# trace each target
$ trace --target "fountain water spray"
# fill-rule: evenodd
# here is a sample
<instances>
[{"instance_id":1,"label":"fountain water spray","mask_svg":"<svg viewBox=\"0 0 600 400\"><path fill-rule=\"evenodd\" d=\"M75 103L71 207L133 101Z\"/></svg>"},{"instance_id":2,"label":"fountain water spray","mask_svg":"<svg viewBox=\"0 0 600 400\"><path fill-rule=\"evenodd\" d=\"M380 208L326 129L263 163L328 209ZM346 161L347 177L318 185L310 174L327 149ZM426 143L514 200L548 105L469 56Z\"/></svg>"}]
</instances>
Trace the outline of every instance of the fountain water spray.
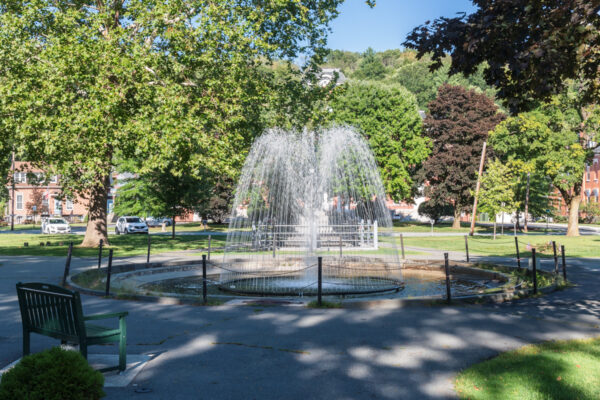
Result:
<instances>
[{"instance_id":1,"label":"fountain water spray","mask_svg":"<svg viewBox=\"0 0 600 400\"><path fill-rule=\"evenodd\" d=\"M220 286L224 290L252 294L313 294L317 287L317 257L323 257L323 292L334 294L368 293L399 289L402 285L401 266L394 240L385 235L391 230L392 224L389 212L385 205L386 195L373 155L368 145L359 133L348 127L336 127L316 133L269 130L255 141L244 165L234 201L224 255Z\"/></svg>"}]
</instances>

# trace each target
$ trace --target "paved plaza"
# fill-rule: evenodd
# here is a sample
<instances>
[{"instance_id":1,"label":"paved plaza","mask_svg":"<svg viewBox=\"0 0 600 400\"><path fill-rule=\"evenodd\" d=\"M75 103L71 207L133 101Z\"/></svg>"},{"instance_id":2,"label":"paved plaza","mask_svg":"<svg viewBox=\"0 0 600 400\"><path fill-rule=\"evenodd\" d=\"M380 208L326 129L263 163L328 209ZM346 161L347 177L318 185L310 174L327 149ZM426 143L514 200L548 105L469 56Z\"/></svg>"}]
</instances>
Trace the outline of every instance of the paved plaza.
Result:
<instances>
[{"instance_id":1,"label":"paved plaza","mask_svg":"<svg viewBox=\"0 0 600 400\"><path fill-rule=\"evenodd\" d=\"M397 309L308 309L303 307L258 305L205 307L115 300L83 295L85 314L128 310L128 354L150 355L151 359L127 387L106 387L107 399L394 399L402 398L428 399L454 398L453 379L458 371L477 362L522 345L546 340L591 337L600 335L600 259L568 259L568 277L578 286L545 296L496 305L414 306ZM15 288L17 282L39 281L59 284L63 273L64 259L55 257L2 257L0 261L0 366L6 366L21 356L21 324ZM48 338L33 334L31 351L39 351L58 343ZM73 259L72 270L76 271L97 264L95 259ZM116 346L92 346L90 353L116 354ZM510 263L509 259L471 257L480 260ZM168 257L191 259L189 255L175 254ZM543 261L542 267L553 268L552 261ZM450 259L459 260L463 255L453 252ZM131 258L120 262L134 262L142 258ZM432 253L431 257L441 258L441 253Z\"/></svg>"}]
</instances>

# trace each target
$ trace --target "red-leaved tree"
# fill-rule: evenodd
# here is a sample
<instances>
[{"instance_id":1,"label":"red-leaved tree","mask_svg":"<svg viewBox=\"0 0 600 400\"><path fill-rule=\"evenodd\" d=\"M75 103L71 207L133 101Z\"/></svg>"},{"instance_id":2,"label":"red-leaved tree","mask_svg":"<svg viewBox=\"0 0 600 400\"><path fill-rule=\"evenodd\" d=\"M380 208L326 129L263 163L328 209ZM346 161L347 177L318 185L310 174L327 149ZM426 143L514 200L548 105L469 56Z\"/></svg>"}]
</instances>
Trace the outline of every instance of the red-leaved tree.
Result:
<instances>
[{"instance_id":1,"label":"red-leaved tree","mask_svg":"<svg viewBox=\"0 0 600 400\"><path fill-rule=\"evenodd\" d=\"M487 138L488 134L504 117L492 100L484 94L458 86L445 85L439 87L437 97L428 105L429 111L424 121L424 133L433 141L433 150L431 156L423 165L419 173L419 181L425 185L425 195L431 203L440 205L447 204L454 208L454 228L460 228L460 216L462 211L470 211L473 200L472 192L475 187L483 143Z\"/></svg>"}]
</instances>

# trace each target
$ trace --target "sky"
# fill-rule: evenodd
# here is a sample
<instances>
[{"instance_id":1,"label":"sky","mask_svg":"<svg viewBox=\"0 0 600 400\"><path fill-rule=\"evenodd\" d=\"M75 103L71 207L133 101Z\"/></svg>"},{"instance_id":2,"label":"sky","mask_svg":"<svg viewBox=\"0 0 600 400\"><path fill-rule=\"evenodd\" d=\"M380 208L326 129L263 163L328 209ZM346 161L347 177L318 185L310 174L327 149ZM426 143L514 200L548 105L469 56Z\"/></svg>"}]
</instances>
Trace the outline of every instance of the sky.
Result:
<instances>
[{"instance_id":1,"label":"sky","mask_svg":"<svg viewBox=\"0 0 600 400\"><path fill-rule=\"evenodd\" d=\"M332 32L329 36L328 47L334 49L363 52L370 46L377 51L400 48L407 35L414 27L441 16L454 17L457 12L464 11L471 14L476 9L470 0L376 0L376 6L372 9L367 6L364 0L346 0L340 9L340 14L331 24Z\"/></svg>"}]
</instances>

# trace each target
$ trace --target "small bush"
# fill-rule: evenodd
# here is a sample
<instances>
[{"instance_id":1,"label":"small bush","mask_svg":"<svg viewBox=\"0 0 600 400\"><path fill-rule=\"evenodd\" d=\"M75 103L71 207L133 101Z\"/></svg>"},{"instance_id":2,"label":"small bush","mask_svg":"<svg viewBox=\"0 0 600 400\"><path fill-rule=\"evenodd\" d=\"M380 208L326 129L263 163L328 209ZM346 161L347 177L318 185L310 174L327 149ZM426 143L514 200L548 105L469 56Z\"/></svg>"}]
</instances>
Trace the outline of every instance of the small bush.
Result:
<instances>
[{"instance_id":1,"label":"small bush","mask_svg":"<svg viewBox=\"0 0 600 400\"><path fill-rule=\"evenodd\" d=\"M106 395L103 391L104 378L101 373L93 369L79 352L64 350L58 346L42 352L25 356L17 365L2 376L0 383L0 400L96 400Z\"/></svg>"}]
</instances>

